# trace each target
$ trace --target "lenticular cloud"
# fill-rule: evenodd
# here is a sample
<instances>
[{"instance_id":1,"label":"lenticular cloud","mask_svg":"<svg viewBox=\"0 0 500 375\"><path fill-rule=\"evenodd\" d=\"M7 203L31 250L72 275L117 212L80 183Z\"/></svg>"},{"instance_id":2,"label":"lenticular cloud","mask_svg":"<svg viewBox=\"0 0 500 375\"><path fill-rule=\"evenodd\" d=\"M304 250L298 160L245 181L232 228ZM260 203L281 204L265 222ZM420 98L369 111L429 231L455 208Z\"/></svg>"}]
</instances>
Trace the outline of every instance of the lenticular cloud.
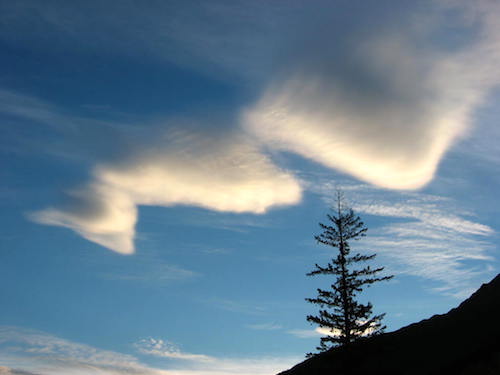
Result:
<instances>
[{"instance_id":1,"label":"lenticular cloud","mask_svg":"<svg viewBox=\"0 0 500 375\"><path fill-rule=\"evenodd\" d=\"M314 47L314 58L298 63L297 72L271 85L253 107L249 108L242 117L246 129L271 147L293 152L381 187L397 189L415 189L423 186L432 179L443 156L453 143L465 133L469 126L471 115L491 88L500 83L500 42L497 22L483 15L478 16L483 26L477 40L453 51L440 51L432 48L418 49L409 37L387 35L363 41L351 49L342 50L341 55L333 56L327 44Z\"/></svg>"},{"instance_id":2,"label":"lenticular cloud","mask_svg":"<svg viewBox=\"0 0 500 375\"><path fill-rule=\"evenodd\" d=\"M455 110L435 108L431 105L422 104L422 109L415 108L412 102L400 103L393 102L360 104L350 101L341 90L326 87L318 80L301 77L287 82L279 89L273 89L244 117L248 129L271 147L294 152L330 167L350 174L360 179L382 187L401 189L413 189L424 185L432 179L439 161L450 144L465 128L464 119L453 119Z\"/></svg>"},{"instance_id":3,"label":"lenticular cloud","mask_svg":"<svg viewBox=\"0 0 500 375\"><path fill-rule=\"evenodd\" d=\"M196 206L222 212L251 213L263 213L273 206L294 204L301 200L301 187L295 177L276 166L251 143L238 136L219 138L215 135L180 132L170 132L161 147L151 148L121 163L97 166L94 172L94 180L86 187L70 193L68 203L60 208L50 208L33 214L31 218L40 223L71 228L85 238L122 254L132 254L134 250L135 225L137 220L137 205L171 206L180 204Z\"/></svg>"},{"instance_id":4,"label":"lenticular cloud","mask_svg":"<svg viewBox=\"0 0 500 375\"><path fill-rule=\"evenodd\" d=\"M323 27L307 53L290 54L290 66L263 93L259 100L241 113L241 123L234 134L204 134L171 131L164 141L154 145L145 144L124 161L98 165L94 170L93 180L85 187L71 193L66 205L37 212L31 217L38 222L71 228L85 238L120 253L129 254L134 252L134 239L138 205L172 206L181 204L201 207L216 211L264 213L271 207L299 203L301 196L301 187L296 177L275 165L260 149L264 147L292 152L381 187L396 189L416 189L431 181L443 156L470 127L471 117L491 89L500 84L500 23L497 16L500 7L494 2L457 3L478 28L461 45L446 49L440 48L431 35L416 31L411 27L350 42L334 44Z\"/></svg>"}]
</instances>

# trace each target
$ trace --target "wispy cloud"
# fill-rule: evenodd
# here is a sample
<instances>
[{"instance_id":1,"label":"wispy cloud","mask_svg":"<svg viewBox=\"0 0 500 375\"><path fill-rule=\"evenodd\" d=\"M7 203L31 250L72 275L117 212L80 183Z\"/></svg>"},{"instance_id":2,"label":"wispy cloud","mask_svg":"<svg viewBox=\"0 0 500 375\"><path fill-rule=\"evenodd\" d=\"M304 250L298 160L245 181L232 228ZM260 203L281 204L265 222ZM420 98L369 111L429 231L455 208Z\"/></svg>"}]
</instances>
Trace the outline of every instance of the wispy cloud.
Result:
<instances>
[{"instance_id":1,"label":"wispy cloud","mask_svg":"<svg viewBox=\"0 0 500 375\"><path fill-rule=\"evenodd\" d=\"M146 339L142 339L134 345L138 351L142 354L150 355L160 357L177 359L195 361L208 362L214 362L216 358L201 354L195 354L182 352L174 343L162 339L148 338Z\"/></svg>"},{"instance_id":2,"label":"wispy cloud","mask_svg":"<svg viewBox=\"0 0 500 375\"><path fill-rule=\"evenodd\" d=\"M178 266L159 262L153 265L146 264L138 259L136 259L135 266L133 269L125 270L119 270L107 273L102 275L103 278L111 280L115 280L141 282L149 282L162 283L159 285L165 285L166 283L180 281L190 280L200 276L198 273Z\"/></svg>"},{"instance_id":3,"label":"wispy cloud","mask_svg":"<svg viewBox=\"0 0 500 375\"><path fill-rule=\"evenodd\" d=\"M467 297L490 272L489 263L493 258L489 252L494 248L490 239L496 234L492 228L477 221L472 213L465 211L451 199L423 193L381 191L366 185L347 185L348 196L355 210L362 216L366 214L398 220L376 228L370 228L367 238L356 244L356 248L379 253L390 266L391 271L417 276L438 282L437 291L460 298ZM336 185L328 182L309 187L324 196L326 201L330 204Z\"/></svg>"},{"instance_id":4,"label":"wispy cloud","mask_svg":"<svg viewBox=\"0 0 500 375\"><path fill-rule=\"evenodd\" d=\"M283 328L282 325L272 322L274 323L270 323L250 324L246 326L251 329L256 330L272 331L279 330Z\"/></svg>"},{"instance_id":5,"label":"wispy cloud","mask_svg":"<svg viewBox=\"0 0 500 375\"><path fill-rule=\"evenodd\" d=\"M0 148L12 153L46 155L69 161L76 162L80 165L94 163L98 160L115 158L126 150L130 151L132 144L136 143L144 129L129 122L125 117L121 117L120 121L100 120L93 117L84 117L70 113L52 103L35 96L25 94L0 87L0 114L2 122L5 126L0 127L1 142ZM43 132L34 131L41 126L45 127ZM150 126L147 131L153 131Z\"/></svg>"},{"instance_id":6,"label":"wispy cloud","mask_svg":"<svg viewBox=\"0 0 500 375\"><path fill-rule=\"evenodd\" d=\"M299 361L301 357L296 357L274 358L270 357L258 358L220 358L199 354L194 354L182 352L175 344L161 339L148 338L140 341L136 344L136 348L143 354L164 358L174 359L182 361L184 365L173 364L170 370L172 374L187 375L221 375L226 374L231 375L235 374L254 375L267 375L279 372Z\"/></svg>"},{"instance_id":7,"label":"wispy cloud","mask_svg":"<svg viewBox=\"0 0 500 375\"><path fill-rule=\"evenodd\" d=\"M128 375L136 374L143 375L267 375L279 372L300 361L301 357L222 358L208 356L201 354L193 354L181 352L175 345L164 340L151 338L139 341L136 345L136 349L143 355L149 355L166 360L165 368L151 367L140 362L135 356L97 349L90 346L76 343L53 336L42 332L11 327L0 327L0 374L11 375Z\"/></svg>"},{"instance_id":8,"label":"wispy cloud","mask_svg":"<svg viewBox=\"0 0 500 375\"><path fill-rule=\"evenodd\" d=\"M201 250L202 252L206 254L221 255L226 255L232 253L232 249L222 248L215 247L217 248L212 248L208 247L210 248L205 248Z\"/></svg>"},{"instance_id":9,"label":"wispy cloud","mask_svg":"<svg viewBox=\"0 0 500 375\"><path fill-rule=\"evenodd\" d=\"M386 202L378 204L357 204L356 208L361 211L371 215L414 219L420 220L419 225L408 228L406 224L393 224L394 234L407 234L414 233L431 234L436 235L445 236L451 232L484 236L493 235L493 229L486 225L471 221L449 212L443 209L446 204L445 200L439 202L439 200L429 202L425 195L420 196L414 195L413 197L409 197L402 203L392 203Z\"/></svg>"},{"instance_id":10,"label":"wispy cloud","mask_svg":"<svg viewBox=\"0 0 500 375\"><path fill-rule=\"evenodd\" d=\"M319 329L292 329L287 331L287 333L295 337L304 339L321 337L322 333L317 330Z\"/></svg>"},{"instance_id":11,"label":"wispy cloud","mask_svg":"<svg viewBox=\"0 0 500 375\"><path fill-rule=\"evenodd\" d=\"M19 370L14 369L3 366L0 366L0 374L3 375L38 375L31 372L30 372Z\"/></svg>"},{"instance_id":12,"label":"wispy cloud","mask_svg":"<svg viewBox=\"0 0 500 375\"><path fill-rule=\"evenodd\" d=\"M0 364L30 372L45 375L51 375L102 374L116 375L123 374L145 374L158 375L167 373L149 368L141 364L135 357L111 351L100 350L87 345L76 343L47 334L42 332L11 327L0 327L0 349L1 357Z\"/></svg>"},{"instance_id":13,"label":"wispy cloud","mask_svg":"<svg viewBox=\"0 0 500 375\"><path fill-rule=\"evenodd\" d=\"M287 330L286 333L296 337L306 339L310 338L314 338L324 336L340 336L340 330L333 328L334 329L329 329L321 327L318 327L314 329L295 329Z\"/></svg>"},{"instance_id":14,"label":"wispy cloud","mask_svg":"<svg viewBox=\"0 0 500 375\"><path fill-rule=\"evenodd\" d=\"M236 300L220 298L213 298L206 301L207 303L220 309L228 311L242 314L255 315L260 315L264 314L267 310L265 306L254 304L248 301Z\"/></svg>"},{"instance_id":15,"label":"wispy cloud","mask_svg":"<svg viewBox=\"0 0 500 375\"><path fill-rule=\"evenodd\" d=\"M58 127L62 126L63 123L65 127L71 127L72 123L68 123L68 118L61 114L57 110L53 105L37 98L20 94L6 89L0 88L0 113L7 116L18 117L42 123L46 125Z\"/></svg>"},{"instance_id":16,"label":"wispy cloud","mask_svg":"<svg viewBox=\"0 0 500 375\"><path fill-rule=\"evenodd\" d=\"M232 375L236 374L241 375L264 375L275 374L285 370L291 367L297 363L303 360L303 356L289 356L285 357L272 357L250 358L241 358L219 359L215 362L193 363L190 368L175 369L169 370L169 374L176 375Z\"/></svg>"},{"instance_id":17,"label":"wispy cloud","mask_svg":"<svg viewBox=\"0 0 500 375\"><path fill-rule=\"evenodd\" d=\"M0 39L10 42L22 40L26 43L32 43L50 50L57 50L62 47L66 53L72 51L77 40L78 50L97 51L101 54L112 54L143 59L170 61L205 73L234 77L254 77L262 75L262 70L269 70L270 60L262 58L262 54L273 54L274 40L280 40L280 27L296 4L282 4L219 0L198 4L182 1L173 1L153 3L146 7L131 2L126 4L103 3L93 0L84 3L60 4L49 2L42 4L34 0L13 3L0 3L0 12L5 15L0 26ZM57 37L58 44L51 43L52 37ZM92 19L91 27L88 19Z\"/></svg>"},{"instance_id":18,"label":"wispy cloud","mask_svg":"<svg viewBox=\"0 0 500 375\"><path fill-rule=\"evenodd\" d=\"M247 129L271 147L294 152L330 167L349 173L357 178L382 187L397 189L412 189L421 187L431 181L443 156L452 145L470 129L473 113L484 101L489 92L500 83L500 41L497 21L490 15L498 13L498 4L484 2L485 6L474 14L477 30L470 30L470 24L462 21L461 27L476 36L456 49L440 48L431 39L440 33L441 23L459 22L458 18L441 19L434 24L426 23L426 32L420 25L427 14L415 18L414 26L410 22L405 30L387 30L343 44L341 51L325 37L311 43L309 53L297 58L295 70L283 79L273 82L258 102L245 113L243 117ZM470 7L454 5L461 12L470 15Z\"/></svg>"}]
</instances>

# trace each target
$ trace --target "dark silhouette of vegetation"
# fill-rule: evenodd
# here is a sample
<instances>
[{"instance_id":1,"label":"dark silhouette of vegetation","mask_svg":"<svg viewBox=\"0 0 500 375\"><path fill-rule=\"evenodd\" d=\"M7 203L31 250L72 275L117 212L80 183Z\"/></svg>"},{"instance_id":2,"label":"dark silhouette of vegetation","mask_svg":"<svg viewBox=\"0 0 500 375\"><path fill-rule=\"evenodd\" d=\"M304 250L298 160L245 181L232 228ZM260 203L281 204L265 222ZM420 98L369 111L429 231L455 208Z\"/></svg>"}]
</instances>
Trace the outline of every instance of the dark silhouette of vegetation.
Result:
<instances>
[{"instance_id":1,"label":"dark silhouette of vegetation","mask_svg":"<svg viewBox=\"0 0 500 375\"><path fill-rule=\"evenodd\" d=\"M361 220L345 202L342 192L337 191L336 204L333 215L327 215L329 222L328 224L319 223L324 232L314 237L317 242L337 249L338 254L327 265L323 267L316 264L314 270L307 274L307 276L323 275L334 275L336 279L329 290L317 289L318 293L317 298L306 298L306 301L320 306L319 314L315 316L311 315L307 316L307 320L329 331L327 335L321 338L320 345L316 348L319 352L323 352L335 346L344 346L353 342L362 337L371 336L381 333L386 328L380 323L385 314L376 315L372 316L372 303L361 304L355 298L365 287L377 282L391 279L393 276L376 276L385 268L383 267L373 269L368 266L358 269L353 268L357 263L371 261L377 254L367 255L357 254L352 256L349 241L358 239L365 236L367 229ZM308 357L313 357L314 353L307 353Z\"/></svg>"},{"instance_id":2,"label":"dark silhouette of vegetation","mask_svg":"<svg viewBox=\"0 0 500 375\"><path fill-rule=\"evenodd\" d=\"M360 340L350 345L348 351L339 346L311 358L278 375L433 375L500 375L500 325L495 324L500 310L500 273L489 283L484 285L457 307L442 315L437 315L401 328L396 331ZM471 321L474 325L471 329Z\"/></svg>"}]
</instances>

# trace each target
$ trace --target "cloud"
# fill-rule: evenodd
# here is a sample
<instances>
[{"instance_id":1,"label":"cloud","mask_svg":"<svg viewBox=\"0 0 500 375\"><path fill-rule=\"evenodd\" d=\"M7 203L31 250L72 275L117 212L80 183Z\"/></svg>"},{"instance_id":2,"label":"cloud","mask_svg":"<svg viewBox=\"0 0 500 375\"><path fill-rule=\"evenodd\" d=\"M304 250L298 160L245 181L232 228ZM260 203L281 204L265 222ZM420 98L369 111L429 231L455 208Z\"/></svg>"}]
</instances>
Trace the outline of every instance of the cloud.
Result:
<instances>
[{"instance_id":1,"label":"cloud","mask_svg":"<svg viewBox=\"0 0 500 375\"><path fill-rule=\"evenodd\" d=\"M264 306L246 301L235 300L219 298L212 298L206 300L207 303L220 309L240 314L255 315L262 315L269 309L265 306Z\"/></svg>"},{"instance_id":2,"label":"cloud","mask_svg":"<svg viewBox=\"0 0 500 375\"><path fill-rule=\"evenodd\" d=\"M63 115L59 114L57 110L51 105L37 98L20 94L6 89L0 88L0 113L8 116L17 117L39 122L49 126L57 126L57 124L65 123L67 126L71 126Z\"/></svg>"},{"instance_id":3,"label":"cloud","mask_svg":"<svg viewBox=\"0 0 500 375\"><path fill-rule=\"evenodd\" d=\"M318 327L314 329L296 329L288 330L287 333L299 338L303 338L305 339L310 338L314 338L324 336L339 336L341 331L334 328L335 329L329 329L321 327Z\"/></svg>"},{"instance_id":4,"label":"cloud","mask_svg":"<svg viewBox=\"0 0 500 375\"><path fill-rule=\"evenodd\" d=\"M419 13L407 4L377 17L364 18L361 14L355 16L348 6L335 4L334 12L324 12L334 6L321 0L315 8L303 1L296 1L285 6L265 3L231 2L221 0L205 5L175 2L143 8L130 3L125 6L107 6L91 2L85 5L67 5L51 2L41 5L33 1L1 4L0 9L7 16L0 26L0 39L53 46L73 46L75 39L82 45L102 51L136 51L140 58L158 56L203 70L215 66L243 74L260 65L259 81L271 81L259 100L242 115L246 129L271 147L291 151L379 186L400 189L418 188L430 181L447 150L470 129L474 112L500 80L499 25L494 16L498 11L498 3L486 1L435 2L429 18L429 7ZM330 18L321 23L322 14L334 14L349 20L349 33ZM450 39L450 27L459 30L458 42L442 43L442 39ZM383 22L387 19L405 19L400 22ZM456 8L459 12L450 12L448 8ZM91 14L92 28L87 26ZM95 33L103 37L96 42ZM52 43L54 37L61 43Z\"/></svg>"},{"instance_id":5,"label":"cloud","mask_svg":"<svg viewBox=\"0 0 500 375\"><path fill-rule=\"evenodd\" d=\"M142 138L141 134L153 132L154 125L140 126L132 124L126 116L119 116L121 120L116 122L71 114L52 103L34 96L24 94L11 90L0 88L0 111L1 121L5 126L0 127L0 134L1 138L0 149L11 153L25 155L47 155L58 159L75 163L79 165L92 163L113 158L117 159L132 148ZM43 132L36 131L43 125Z\"/></svg>"},{"instance_id":6,"label":"cloud","mask_svg":"<svg viewBox=\"0 0 500 375\"><path fill-rule=\"evenodd\" d=\"M280 26L290 14L294 4L286 5L256 2L217 0L206 3L195 3L183 1L153 2L148 7L132 2L125 4L102 3L95 0L90 0L84 3L62 4L56 1L47 1L43 5L36 1L28 0L14 3L0 3L0 13L5 14L0 23L0 39L12 43L32 45L32 49L42 48L53 51L62 51L70 55L74 50L97 52L102 56L116 55L147 60L168 61L206 73L227 78L258 77L262 70L268 70L271 61L261 56L273 53L274 41L281 39Z\"/></svg>"},{"instance_id":7,"label":"cloud","mask_svg":"<svg viewBox=\"0 0 500 375\"><path fill-rule=\"evenodd\" d=\"M318 333L318 328L316 329L296 329L288 330L287 333L299 338L312 338L321 337L323 333L319 332Z\"/></svg>"},{"instance_id":8,"label":"cloud","mask_svg":"<svg viewBox=\"0 0 500 375\"><path fill-rule=\"evenodd\" d=\"M46 333L13 327L0 327L0 374L11 375L149 375L264 375L276 373L290 367L301 360L301 356L248 358L222 358L191 354L181 352L176 346L162 339L151 339L141 340L136 346L141 354L154 356L166 360L165 368L151 367L140 362L135 356L111 351L107 351L62 339Z\"/></svg>"},{"instance_id":9,"label":"cloud","mask_svg":"<svg viewBox=\"0 0 500 375\"><path fill-rule=\"evenodd\" d=\"M38 375L31 372L21 371L23 370L18 370L10 368L4 366L0 366L0 375Z\"/></svg>"},{"instance_id":10,"label":"cloud","mask_svg":"<svg viewBox=\"0 0 500 375\"><path fill-rule=\"evenodd\" d=\"M199 273L186 269L180 267L175 265L165 264L158 260L157 263L150 264L149 262L145 262L137 258L134 269L127 270L121 270L114 272L103 274L102 277L109 280L129 281L140 282L161 282L161 285L165 285L166 283L171 282L191 280L201 275Z\"/></svg>"},{"instance_id":11,"label":"cloud","mask_svg":"<svg viewBox=\"0 0 500 375\"><path fill-rule=\"evenodd\" d=\"M484 236L492 235L494 232L492 228L483 224L464 219L456 214L452 214L445 211L442 207L446 204L446 200L440 201L438 196L436 200L428 201L425 195L417 195L402 202L390 204L387 202L371 204L357 204L356 208L360 211L371 215L404 218L417 219L420 223L412 223L409 227L409 223L393 224L391 226L393 234L400 236L416 234L420 233L437 238L444 238L451 232L457 232L463 234L477 235Z\"/></svg>"},{"instance_id":12,"label":"cloud","mask_svg":"<svg viewBox=\"0 0 500 375\"><path fill-rule=\"evenodd\" d=\"M336 337L341 335L341 331L335 328L331 329L326 328L322 327L316 327L314 330L310 329L294 329L286 331L287 333L299 338L305 338L303 339L314 338L324 336L331 336ZM374 330L370 329L365 332L365 334L370 334Z\"/></svg>"},{"instance_id":13,"label":"cloud","mask_svg":"<svg viewBox=\"0 0 500 375\"><path fill-rule=\"evenodd\" d=\"M270 331L279 330L283 328L282 326L276 323L262 323L260 324L253 324L247 325L248 328L256 330L261 330Z\"/></svg>"},{"instance_id":14,"label":"cloud","mask_svg":"<svg viewBox=\"0 0 500 375\"><path fill-rule=\"evenodd\" d=\"M404 30L384 28L377 34L356 33L343 43L338 30L302 21L307 32L290 43L299 45L292 54L286 67L277 62L279 72L257 102L241 113L240 123L233 132L188 130L172 130L154 139L143 137L128 143L120 140L121 145L133 145L123 161L97 161L93 171L93 179L87 185L68 192L66 204L36 212L30 216L35 222L70 228L86 239L123 254L133 254L138 205L166 206L190 205L220 212L263 213L273 207L299 203L301 196L301 187L296 177L274 164L263 148L291 151L379 186L397 189L411 189L423 186L433 178L440 160L453 143L468 131L474 111L492 88L500 82L499 62L498 21L489 15L494 5L482 2L479 8L460 7L460 11L474 18L477 30L460 21L470 38L453 48L439 46L435 41L437 35L444 32L439 26L457 20L445 19L421 26L422 18L418 18ZM50 108L35 103L35 112L27 116L41 122L67 121L68 117L50 117ZM79 15L68 8L47 10L42 11L44 21L60 29L58 12L70 12L72 18ZM25 16L26 9L22 7L16 12L9 8L15 19ZM236 11L235 7L220 5L221 15ZM9 105L5 111L21 115L21 107ZM326 36L335 35L334 44ZM257 6L255 13L263 11Z\"/></svg>"},{"instance_id":15,"label":"cloud","mask_svg":"<svg viewBox=\"0 0 500 375\"><path fill-rule=\"evenodd\" d=\"M328 38L319 36L319 42L312 42L310 48L291 62L290 72L272 83L257 102L242 115L246 129L272 148L293 152L381 187L396 189L416 189L431 181L444 154L470 127L473 113L484 100L489 91L500 83L500 43L497 20L484 10L476 12L477 37L455 49L439 47L434 38L445 31L439 30L440 22L430 26L433 32L423 32L418 26L420 19L405 30L386 30L345 43L331 44ZM461 24L462 29L472 34L469 24ZM440 19L447 24L458 20ZM462 8L460 12L469 14L471 10Z\"/></svg>"},{"instance_id":16,"label":"cloud","mask_svg":"<svg viewBox=\"0 0 500 375\"><path fill-rule=\"evenodd\" d=\"M250 213L261 214L274 206L295 204L301 200L301 188L294 176L274 165L268 157L260 152L258 147L240 135L177 131L170 130L156 148L152 145L121 162L98 165L94 170L94 180L84 188L71 191L66 205L61 208L49 208L30 215L35 222L71 228L85 238L122 254L132 254L134 250L135 225L137 220L137 205L171 206L180 204L196 206L220 212Z\"/></svg>"},{"instance_id":17,"label":"cloud","mask_svg":"<svg viewBox=\"0 0 500 375\"><path fill-rule=\"evenodd\" d=\"M491 275L489 264L493 259L490 253L494 247L490 239L496 234L492 228L477 221L472 213L468 212L451 199L434 195L413 192L381 191L366 185L348 185L341 188L348 191L349 200L355 210L362 216L369 215L391 218L391 223L369 229L366 239L356 244L356 249L379 254L392 272L416 276L437 282L436 291L459 298L466 297ZM314 191L324 196L326 201L330 204L336 185L327 182L309 186Z\"/></svg>"},{"instance_id":18,"label":"cloud","mask_svg":"<svg viewBox=\"0 0 500 375\"><path fill-rule=\"evenodd\" d=\"M56 375L103 374L107 375L134 374L144 374L159 375L168 373L149 368L139 363L135 357L111 351L100 350L87 345L75 343L43 332L4 326L0 328L0 350L1 356L0 364L4 364L30 372L42 375ZM12 372L16 374L23 374L23 372Z\"/></svg>"},{"instance_id":19,"label":"cloud","mask_svg":"<svg viewBox=\"0 0 500 375\"><path fill-rule=\"evenodd\" d=\"M222 212L263 214L272 207L295 204L301 200L301 185L296 177L275 165L253 140L241 132L214 128L205 122L205 130L179 119L177 128L172 125L173 120L166 121L164 126L155 124L145 127L124 123L122 127L115 123L71 116L63 113L56 107L36 98L0 89L0 98L4 99L0 108L0 112L7 117L50 126L56 132L47 139L29 140L16 130L23 127L5 127L6 147L14 149L46 150L55 155L95 164L92 174L92 179L88 184L69 191L61 205L36 212L29 215L32 220L42 224L66 227L72 229L86 239L123 254L134 253L134 237L139 205L171 206L176 205L191 205ZM235 220L225 226L234 228ZM247 223L251 226L251 220L247 218Z\"/></svg>"},{"instance_id":20,"label":"cloud","mask_svg":"<svg viewBox=\"0 0 500 375\"><path fill-rule=\"evenodd\" d=\"M202 250L202 252L206 254L221 255L231 254L232 250L225 248L211 248L209 247Z\"/></svg>"},{"instance_id":21,"label":"cloud","mask_svg":"<svg viewBox=\"0 0 500 375\"><path fill-rule=\"evenodd\" d=\"M296 357L274 358L270 357L264 358L220 358L199 354L194 354L182 352L175 344L161 339L148 338L141 340L135 345L141 354L151 355L157 357L179 360L184 363L181 365L173 363L170 367L169 374L188 375L221 375L226 374L231 375L236 374L249 375L272 374L283 370L294 363L298 362L300 358Z\"/></svg>"},{"instance_id":22,"label":"cloud","mask_svg":"<svg viewBox=\"0 0 500 375\"><path fill-rule=\"evenodd\" d=\"M160 357L177 359L186 360L206 362L213 362L215 358L206 355L198 354L194 354L182 352L174 343L160 339L150 338L139 340L134 346L142 354L150 355Z\"/></svg>"},{"instance_id":23,"label":"cloud","mask_svg":"<svg viewBox=\"0 0 500 375\"><path fill-rule=\"evenodd\" d=\"M290 368L297 363L303 360L303 355L298 356L276 357L244 358L219 359L213 363L209 362L201 363L192 363L191 367L187 367L169 370L169 374L174 375L232 375L236 374L241 375L264 375L275 374Z\"/></svg>"}]
</instances>

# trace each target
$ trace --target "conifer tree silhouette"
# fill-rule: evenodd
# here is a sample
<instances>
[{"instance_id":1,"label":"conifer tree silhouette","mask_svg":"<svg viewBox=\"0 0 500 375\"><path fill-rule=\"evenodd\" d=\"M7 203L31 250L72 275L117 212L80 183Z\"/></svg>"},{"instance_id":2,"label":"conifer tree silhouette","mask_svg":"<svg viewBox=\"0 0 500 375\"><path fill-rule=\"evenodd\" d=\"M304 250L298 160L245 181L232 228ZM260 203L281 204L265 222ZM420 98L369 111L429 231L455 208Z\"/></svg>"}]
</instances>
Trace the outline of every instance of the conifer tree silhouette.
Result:
<instances>
[{"instance_id":1,"label":"conifer tree silhouette","mask_svg":"<svg viewBox=\"0 0 500 375\"><path fill-rule=\"evenodd\" d=\"M383 267L372 269L369 265L357 270L353 267L356 263L369 261L375 258L376 254L368 255L357 254L352 257L349 241L358 239L365 236L367 229L361 220L345 202L342 191L337 191L336 206L332 208L333 215L327 214L329 224L319 224L323 231L315 237L318 243L336 248L338 253L325 267L315 264L315 269L307 274L307 276L323 275L334 275L336 279L329 290L317 289L318 294L316 298L306 298L306 301L320 306L319 314L315 316L311 315L307 316L307 321L316 324L320 327L327 330L329 334L321 338L320 345L316 348L320 353L334 346L344 346L364 336L369 336L381 333L386 327L382 325L381 321L385 314L372 316L372 306L370 302L363 304L356 301L356 297L365 287L377 282L391 279L394 275L381 277L375 276L385 268ZM308 353L306 357L312 357L314 353Z\"/></svg>"}]
</instances>

